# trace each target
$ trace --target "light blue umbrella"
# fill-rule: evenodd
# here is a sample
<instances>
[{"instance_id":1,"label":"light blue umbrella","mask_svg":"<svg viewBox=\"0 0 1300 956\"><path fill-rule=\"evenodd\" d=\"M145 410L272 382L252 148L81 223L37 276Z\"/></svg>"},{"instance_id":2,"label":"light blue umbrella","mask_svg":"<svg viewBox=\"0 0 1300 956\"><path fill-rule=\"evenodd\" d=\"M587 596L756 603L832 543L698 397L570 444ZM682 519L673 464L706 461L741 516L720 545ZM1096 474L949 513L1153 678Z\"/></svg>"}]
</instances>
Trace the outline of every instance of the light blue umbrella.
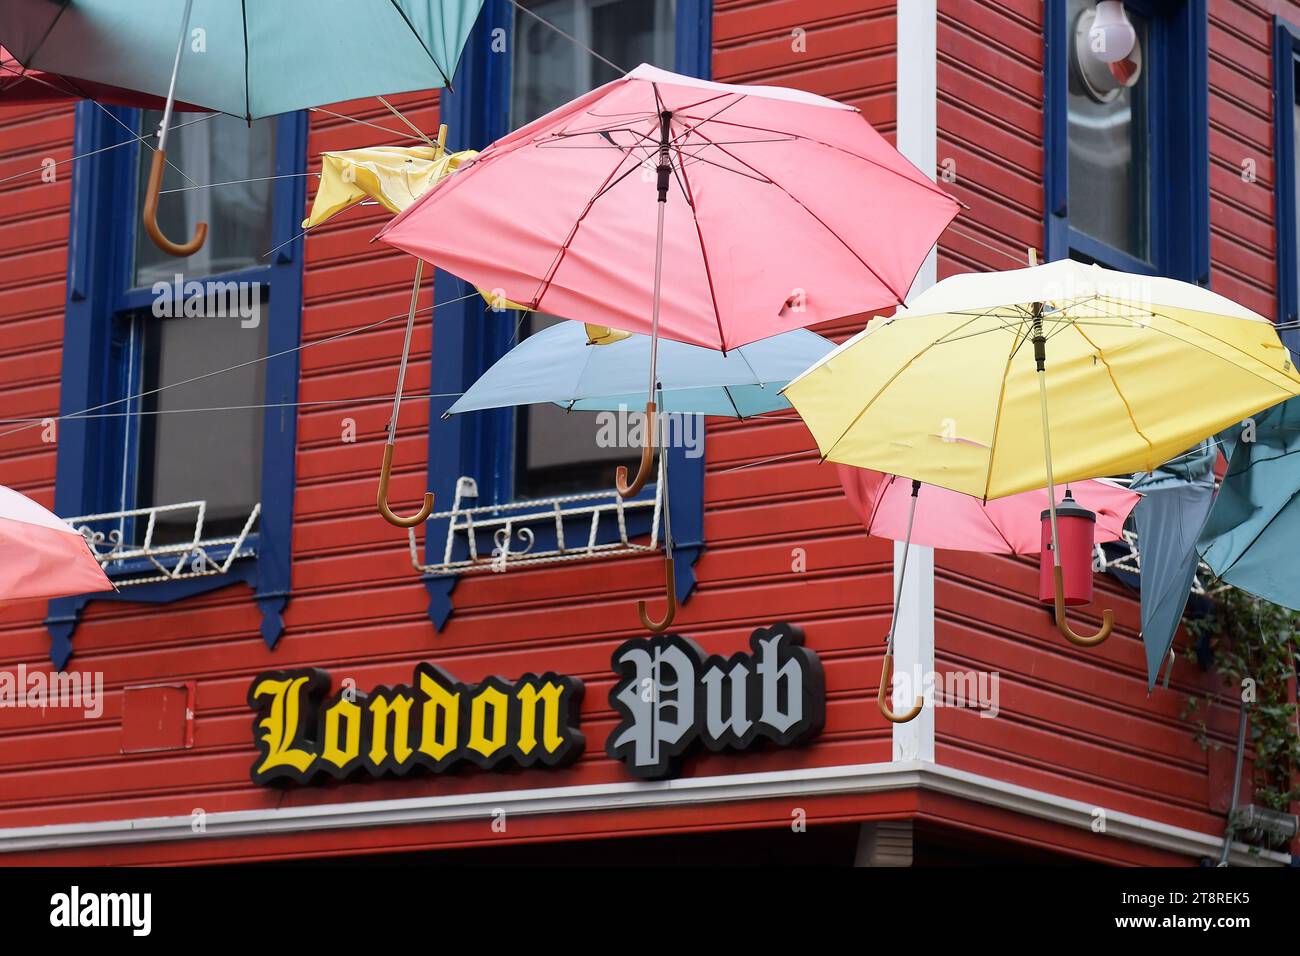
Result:
<instances>
[{"instance_id":1,"label":"light blue umbrella","mask_svg":"<svg viewBox=\"0 0 1300 956\"><path fill-rule=\"evenodd\" d=\"M1203 558L1218 578L1233 586L1280 605L1300 611L1300 565L1296 560L1296 549L1300 536L1300 399L1290 399L1221 434L1229 464L1197 546Z\"/></svg>"},{"instance_id":2,"label":"light blue umbrella","mask_svg":"<svg viewBox=\"0 0 1300 956\"><path fill-rule=\"evenodd\" d=\"M471 411L550 402L575 411L613 411L636 407L644 398L644 386L636 386L649 362L650 336L638 334L608 344L588 345L586 328L581 322L563 321L525 339L490 367L448 410L447 416ZM744 418L791 407L779 389L835 348L834 343L808 330L798 329L745 345L726 352L668 340L659 341L660 412Z\"/></svg>"},{"instance_id":3,"label":"light blue umbrella","mask_svg":"<svg viewBox=\"0 0 1300 956\"><path fill-rule=\"evenodd\" d=\"M159 247L175 256L191 256L206 239L206 223L199 223L193 237L183 244L170 241L157 226L156 211L174 102L179 101L249 120L354 99L449 86L465 43L484 0L98 0L4 0L0 5L0 43L23 67L60 74L75 86L78 79L167 98L144 204L144 228Z\"/></svg>"}]
</instances>

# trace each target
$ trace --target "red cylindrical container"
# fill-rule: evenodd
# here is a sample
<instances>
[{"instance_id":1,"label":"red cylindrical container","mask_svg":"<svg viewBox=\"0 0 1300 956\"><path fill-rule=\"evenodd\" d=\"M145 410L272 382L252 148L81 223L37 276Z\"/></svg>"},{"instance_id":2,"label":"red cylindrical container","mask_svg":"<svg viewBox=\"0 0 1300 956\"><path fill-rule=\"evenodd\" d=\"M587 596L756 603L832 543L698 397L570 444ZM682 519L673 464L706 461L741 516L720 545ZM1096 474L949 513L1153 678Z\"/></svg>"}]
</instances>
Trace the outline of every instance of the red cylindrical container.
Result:
<instances>
[{"instance_id":1,"label":"red cylindrical container","mask_svg":"<svg viewBox=\"0 0 1300 956\"><path fill-rule=\"evenodd\" d=\"M1068 491L1064 499L1056 507L1065 603L1068 607L1090 604L1093 593L1093 557L1095 514L1079 505ZM1051 606L1055 601L1050 510L1041 512L1040 589L1040 601Z\"/></svg>"}]
</instances>

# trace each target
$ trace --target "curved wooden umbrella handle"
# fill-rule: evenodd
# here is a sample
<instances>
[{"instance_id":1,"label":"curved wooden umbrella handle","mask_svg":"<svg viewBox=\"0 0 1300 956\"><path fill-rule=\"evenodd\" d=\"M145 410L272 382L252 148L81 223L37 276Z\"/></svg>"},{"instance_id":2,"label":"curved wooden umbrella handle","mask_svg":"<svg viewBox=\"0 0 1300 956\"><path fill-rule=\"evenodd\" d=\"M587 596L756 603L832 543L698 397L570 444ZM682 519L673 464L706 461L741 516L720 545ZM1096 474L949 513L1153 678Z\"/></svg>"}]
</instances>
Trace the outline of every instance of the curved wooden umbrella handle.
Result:
<instances>
[{"instance_id":1,"label":"curved wooden umbrella handle","mask_svg":"<svg viewBox=\"0 0 1300 956\"><path fill-rule=\"evenodd\" d=\"M392 512L388 503L388 490L394 450L393 444L387 442L384 447L383 459L377 495L377 507L382 517L391 524L398 527L409 528L415 527L427 520L434 507L434 495L426 491L420 511L409 517L403 517Z\"/></svg>"},{"instance_id":2,"label":"curved wooden umbrella handle","mask_svg":"<svg viewBox=\"0 0 1300 956\"><path fill-rule=\"evenodd\" d=\"M890 705L886 689L890 686L893 670L893 653L885 653L878 692L878 705L881 713L888 720L894 723L904 723L913 720L922 711L924 704L924 697L917 695L913 708L901 713L897 713L893 711Z\"/></svg>"},{"instance_id":3,"label":"curved wooden umbrella handle","mask_svg":"<svg viewBox=\"0 0 1300 956\"><path fill-rule=\"evenodd\" d=\"M675 573L674 560L671 556L667 556L664 563L665 569L665 585L666 615L661 621L656 622L649 618L647 611L647 605L644 600L638 601L638 612L642 625L652 633L658 634L664 632L673 623L677 608L675 593Z\"/></svg>"},{"instance_id":4,"label":"curved wooden umbrella handle","mask_svg":"<svg viewBox=\"0 0 1300 956\"><path fill-rule=\"evenodd\" d=\"M655 426L656 402L650 401L645 405L646 427L646 440L642 447L639 469L632 483L627 484L627 467L619 465L616 471L616 488L619 495L624 498L633 497L640 492L648 480L652 472L655 444L654 440Z\"/></svg>"},{"instance_id":5,"label":"curved wooden umbrella handle","mask_svg":"<svg viewBox=\"0 0 1300 956\"><path fill-rule=\"evenodd\" d=\"M205 243L208 228L205 222L197 222L194 235L189 241L183 244L176 243L166 237L162 232L157 221L158 206L166 160L165 150L158 149L154 151L143 207L143 223L146 231L154 243L165 252L176 257L188 257L198 251Z\"/></svg>"},{"instance_id":6,"label":"curved wooden umbrella handle","mask_svg":"<svg viewBox=\"0 0 1300 956\"><path fill-rule=\"evenodd\" d=\"M1069 626L1064 599L1063 578L1063 570L1059 565L1054 567L1055 603L1055 618L1058 629L1069 642L1080 647L1094 647L1105 641L1111 634L1114 622L1114 613L1112 609L1104 609L1102 628L1092 636L1078 635Z\"/></svg>"}]
</instances>

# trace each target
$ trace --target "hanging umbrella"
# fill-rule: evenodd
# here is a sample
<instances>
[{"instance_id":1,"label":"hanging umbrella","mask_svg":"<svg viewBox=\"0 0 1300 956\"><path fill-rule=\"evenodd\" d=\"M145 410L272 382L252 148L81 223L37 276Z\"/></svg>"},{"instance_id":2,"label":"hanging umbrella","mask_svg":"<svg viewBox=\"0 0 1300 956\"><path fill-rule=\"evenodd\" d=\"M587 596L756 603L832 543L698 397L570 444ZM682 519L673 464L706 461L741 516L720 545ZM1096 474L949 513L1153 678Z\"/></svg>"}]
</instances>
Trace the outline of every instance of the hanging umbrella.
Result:
<instances>
[{"instance_id":1,"label":"hanging umbrella","mask_svg":"<svg viewBox=\"0 0 1300 956\"><path fill-rule=\"evenodd\" d=\"M959 206L877 134L855 108L798 90L713 83L642 65L623 77L592 91L496 142L388 225L380 234L382 240L527 307L576 320L651 335L646 414L653 421L659 337L725 351L789 330L901 301L924 258ZM638 492L650 475L654 449L648 440L634 482L620 469L617 489L624 497Z\"/></svg>"},{"instance_id":2,"label":"hanging umbrella","mask_svg":"<svg viewBox=\"0 0 1300 956\"><path fill-rule=\"evenodd\" d=\"M1049 506L1045 488L985 502L977 498L936 486L924 487L912 541L925 547L999 554L1030 555L1040 552L1041 512ZM907 540L905 532L910 495L909 480L867 469L840 465L837 470L847 498L869 535L901 541ZM1097 514L1093 541L1097 544L1120 539L1126 519L1142 496L1109 481L1092 480L1073 483L1067 488L1079 505ZM1063 494L1068 486L1058 485L1057 491Z\"/></svg>"},{"instance_id":3,"label":"hanging umbrella","mask_svg":"<svg viewBox=\"0 0 1300 956\"><path fill-rule=\"evenodd\" d=\"M652 343L648 336L635 334L604 344L589 344L589 326L565 320L527 338L495 363L449 408L444 417L471 411L550 402L575 411L624 411L636 401L636 393L627 391L627 382L645 365ZM779 391L788 380L834 348L833 343L810 331L799 329L739 347L727 353L672 341L663 342L657 407L666 413L697 414L742 418L790 407ZM676 610L671 530L665 507L665 570L667 614L660 622L649 618L644 601L637 604L643 626L658 633L670 626ZM667 484L666 460L662 472Z\"/></svg>"},{"instance_id":4,"label":"hanging umbrella","mask_svg":"<svg viewBox=\"0 0 1300 956\"><path fill-rule=\"evenodd\" d=\"M1296 562L1296 542L1300 540L1300 401L1293 399L1255 415L1253 420L1222 435L1229 463L1197 545L1202 558L1220 580L1283 607L1300 610L1300 578Z\"/></svg>"},{"instance_id":5,"label":"hanging umbrella","mask_svg":"<svg viewBox=\"0 0 1300 956\"><path fill-rule=\"evenodd\" d=\"M919 525L915 524L922 483L868 469L837 465L837 471L848 501L869 535L905 542L878 691L878 707L886 718L897 723L908 722L920 713L924 699L918 696L911 709L900 713L891 708L886 691L892 676L893 638L900 594L911 543L934 548L1023 555L1039 553L1041 537L1041 512L1056 498L1044 489L1022 493L988 502L938 486L926 487ZM1126 519L1141 496L1109 482L1093 480L1055 489L1095 514L1094 544L1120 539Z\"/></svg>"},{"instance_id":6,"label":"hanging umbrella","mask_svg":"<svg viewBox=\"0 0 1300 956\"><path fill-rule=\"evenodd\" d=\"M1133 513L1140 550L1141 630L1147 665L1149 691L1154 688L1161 666L1168 656L1189 597L1199 562L1197 542L1214 500L1214 466L1219 453L1213 442L1206 440L1195 449L1151 473L1135 474L1131 489L1142 492L1143 498Z\"/></svg>"},{"instance_id":7,"label":"hanging umbrella","mask_svg":"<svg viewBox=\"0 0 1300 956\"><path fill-rule=\"evenodd\" d=\"M172 113L177 100L249 120L351 99L448 86L483 0L280 0L253 4L243 0L198 0L161 0L63 0L6 0L0 7L0 40L23 67L166 98L144 206L144 226L156 245L173 255L188 256L203 246L207 223L198 223L194 236L183 245L167 239L157 225L156 216Z\"/></svg>"},{"instance_id":8,"label":"hanging umbrella","mask_svg":"<svg viewBox=\"0 0 1300 956\"><path fill-rule=\"evenodd\" d=\"M1151 470L1226 425L1300 392L1300 378L1269 321L1206 289L1164 278L1129 275L1065 260L1008 272L958 275L939 282L889 319L880 318L788 386L785 393L809 427L824 458L912 478L987 500L1091 477ZM1057 626L1070 642L1086 647L1106 639L1113 625L1113 611L1105 610L1102 630L1090 637L1073 633L1065 616L1055 499L1050 499Z\"/></svg>"},{"instance_id":9,"label":"hanging umbrella","mask_svg":"<svg viewBox=\"0 0 1300 956\"><path fill-rule=\"evenodd\" d=\"M56 516L24 495L0 485L0 580L0 602L22 599L61 597L115 589L93 555L84 537Z\"/></svg>"},{"instance_id":10,"label":"hanging umbrella","mask_svg":"<svg viewBox=\"0 0 1300 956\"><path fill-rule=\"evenodd\" d=\"M582 323L562 321L528 337L491 366L447 411L448 416L469 411L549 402L578 411L621 411L635 404L639 395L627 383L645 367L651 343L649 337L637 333L606 345L589 345L588 330ZM801 371L835 348L832 342L808 330L799 329L724 352L671 341L661 343L659 383L663 412L744 418L791 407L779 390Z\"/></svg>"}]
</instances>

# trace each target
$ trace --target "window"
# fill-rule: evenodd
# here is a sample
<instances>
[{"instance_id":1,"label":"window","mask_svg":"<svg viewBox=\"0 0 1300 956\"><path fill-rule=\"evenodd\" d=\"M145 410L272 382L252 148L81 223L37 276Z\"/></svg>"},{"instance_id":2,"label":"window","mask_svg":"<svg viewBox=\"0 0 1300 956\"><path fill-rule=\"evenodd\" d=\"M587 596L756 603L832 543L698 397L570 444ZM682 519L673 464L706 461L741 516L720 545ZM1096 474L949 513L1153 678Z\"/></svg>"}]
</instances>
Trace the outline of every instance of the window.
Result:
<instances>
[{"instance_id":1,"label":"window","mask_svg":"<svg viewBox=\"0 0 1300 956\"><path fill-rule=\"evenodd\" d=\"M74 166L61 412L58 457L56 501L60 515L112 515L89 524L125 556L105 569L125 585L118 594L52 601L49 621L58 665L71 653L70 639L82 606L91 599L167 602L242 580L252 586L263 613L263 637L272 645L281 629L279 614L287 598L295 426L292 407L264 407L295 400L297 371L296 347L301 307L301 239L295 238L304 201L305 115L294 115L248 123L222 115L178 114L170 139L158 220L166 235L188 239L198 221L209 223L208 242L188 259L173 258L156 248L140 226L140 209L151 153L134 138L155 131L160 113L78 105L75 153L92 155ZM162 563L199 560L202 573L140 583L159 568L139 552L146 545L172 549ZM199 510L189 502L202 502L202 556L184 548L198 533Z\"/></svg>"},{"instance_id":2,"label":"window","mask_svg":"<svg viewBox=\"0 0 1300 956\"><path fill-rule=\"evenodd\" d=\"M453 148L478 148L592 88L617 77L619 73L532 16L530 10L624 69L648 61L687 75L710 76L712 0L527 0L522 11L507 0L486 0L453 82L455 92L442 91L439 107ZM481 303L454 301L472 292L466 284L440 270L435 282L436 302L452 303L435 311L431 365L431 398L428 486L448 508L460 476L474 477L480 505L503 504L521 499L612 488L616 465L635 466L635 450L597 447L595 415L539 406L475 413L439 421L450 402L521 338L558 320L553 316L486 313ZM680 448L668 451L679 602L685 600L694 584L693 565L702 550L703 456L688 458ZM451 613L455 575L428 575L429 616L439 629ZM426 525L426 556L440 562L448 528L444 520ZM640 515L627 521L629 535L649 534L649 517ZM541 551L555 534L538 525L535 548ZM652 498L656 488L647 484L640 497Z\"/></svg>"},{"instance_id":3,"label":"window","mask_svg":"<svg viewBox=\"0 0 1300 956\"><path fill-rule=\"evenodd\" d=\"M1300 219L1297 213L1297 198L1300 193L1300 140L1300 35L1300 28L1278 18L1275 22L1274 57L1274 177L1277 248L1277 322L1292 326L1281 331L1281 337L1293 354L1300 353L1300 331L1293 326L1300 317Z\"/></svg>"},{"instance_id":4,"label":"window","mask_svg":"<svg viewBox=\"0 0 1300 956\"><path fill-rule=\"evenodd\" d=\"M531 405L516 410L513 465L513 497L520 498L542 497L612 487L618 464L631 465L629 449L600 446L596 440L598 425L594 414L570 414L557 406ZM519 128L587 91L617 78L619 73L522 10L514 10L510 108L511 128ZM532 0L526 7L626 69L645 61L671 70L674 66L674 0ZM521 339L561 320L550 315L527 315L519 325Z\"/></svg>"},{"instance_id":5,"label":"window","mask_svg":"<svg viewBox=\"0 0 1300 956\"><path fill-rule=\"evenodd\" d=\"M1209 278L1207 103L1204 0L1129 0L1124 7L1138 39L1133 53L1113 70L1089 53L1089 28L1094 0L1047 0L1046 112L1047 250L1049 259L1068 256L1125 271L1162 274L1204 284ZM1117 77L1136 69L1136 82L1125 86Z\"/></svg>"}]
</instances>

